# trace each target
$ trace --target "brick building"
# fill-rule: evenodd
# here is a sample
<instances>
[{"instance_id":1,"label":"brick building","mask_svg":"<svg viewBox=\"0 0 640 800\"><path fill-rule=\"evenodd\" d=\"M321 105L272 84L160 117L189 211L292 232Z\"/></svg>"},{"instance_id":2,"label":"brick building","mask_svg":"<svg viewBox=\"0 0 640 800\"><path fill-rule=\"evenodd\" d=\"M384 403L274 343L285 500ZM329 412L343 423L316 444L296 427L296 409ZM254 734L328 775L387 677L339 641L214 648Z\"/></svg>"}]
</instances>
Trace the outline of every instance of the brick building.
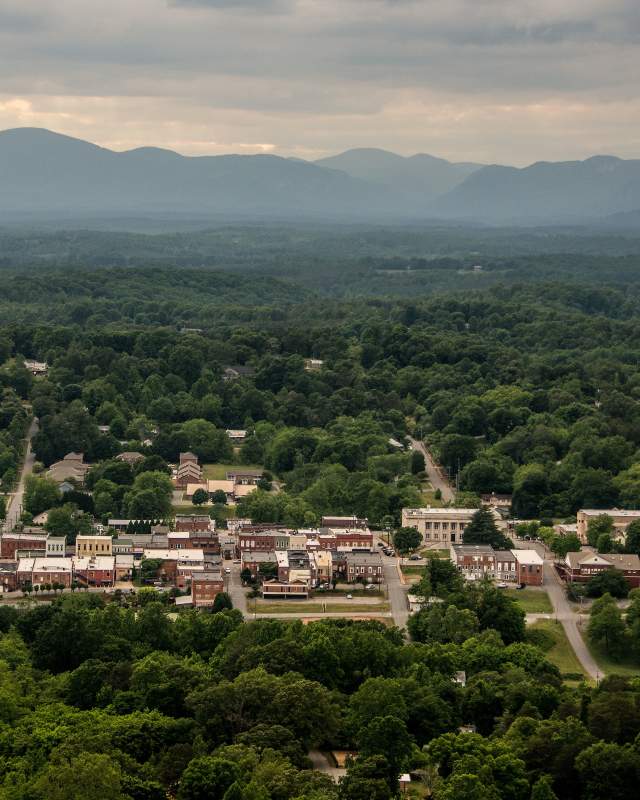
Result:
<instances>
[{"instance_id":1,"label":"brick building","mask_svg":"<svg viewBox=\"0 0 640 800\"><path fill-rule=\"evenodd\" d=\"M17 568L17 583L20 588L28 584L33 586L37 585L57 583L67 588L71 586L73 571L72 558L50 558L42 557L20 559Z\"/></svg>"},{"instance_id":2,"label":"brick building","mask_svg":"<svg viewBox=\"0 0 640 800\"><path fill-rule=\"evenodd\" d=\"M11 559L16 560L16 554L18 550L27 551L41 551L43 556L46 554L46 546L48 534L44 533L4 533L1 538L0 545L0 557L4 559Z\"/></svg>"},{"instance_id":3,"label":"brick building","mask_svg":"<svg viewBox=\"0 0 640 800\"><path fill-rule=\"evenodd\" d=\"M601 554L592 548L585 548L579 552L571 552L567 554L564 560L556 564L559 571L568 582L575 582L584 583L606 570L613 569L620 571L633 589L640 587L640 558L635 554Z\"/></svg>"},{"instance_id":4,"label":"brick building","mask_svg":"<svg viewBox=\"0 0 640 800\"><path fill-rule=\"evenodd\" d=\"M84 586L109 587L114 585L116 579L115 556L103 556L81 557L73 557L73 572L75 580Z\"/></svg>"},{"instance_id":5,"label":"brick building","mask_svg":"<svg viewBox=\"0 0 640 800\"><path fill-rule=\"evenodd\" d=\"M214 571L204 571L200 572L193 572L191 580L191 591L193 606L197 608L213 606L216 596L224 591L224 581L220 572Z\"/></svg>"}]
</instances>

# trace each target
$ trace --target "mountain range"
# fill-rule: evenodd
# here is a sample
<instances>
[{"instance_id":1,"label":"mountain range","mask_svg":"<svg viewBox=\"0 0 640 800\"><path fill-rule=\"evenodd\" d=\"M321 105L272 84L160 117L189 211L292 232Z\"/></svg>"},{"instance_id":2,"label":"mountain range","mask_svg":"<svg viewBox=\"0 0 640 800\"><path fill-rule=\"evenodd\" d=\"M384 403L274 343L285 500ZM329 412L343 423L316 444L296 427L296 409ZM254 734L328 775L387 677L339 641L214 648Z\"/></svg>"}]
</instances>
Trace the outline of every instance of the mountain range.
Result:
<instances>
[{"instance_id":1,"label":"mountain range","mask_svg":"<svg viewBox=\"0 0 640 800\"><path fill-rule=\"evenodd\" d=\"M168 150L147 147L119 153L84 141L42 129L20 128L0 132L0 219L22 216L168 215L221 216L244 218L302 218L358 220L465 220L489 223L565 223L601 220L637 227L640 216L640 160L625 160L611 156L595 156L584 161L538 162L524 168L451 162L425 154L406 157L374 148L355 149L313 162L270 155L234 155L187 157Z\"/></svg>"}]
</instances>

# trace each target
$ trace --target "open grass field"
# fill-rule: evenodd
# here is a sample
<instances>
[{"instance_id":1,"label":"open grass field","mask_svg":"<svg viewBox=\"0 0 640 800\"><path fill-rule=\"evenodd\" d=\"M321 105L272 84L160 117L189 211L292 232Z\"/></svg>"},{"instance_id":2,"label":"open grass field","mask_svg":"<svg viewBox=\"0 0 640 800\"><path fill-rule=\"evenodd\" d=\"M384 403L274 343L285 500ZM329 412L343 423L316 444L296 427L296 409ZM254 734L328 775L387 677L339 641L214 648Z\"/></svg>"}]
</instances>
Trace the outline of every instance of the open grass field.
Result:
<instances>
[{"instance_id":1,"label":"open grass field","mask_svg":"<svg viewBox=\"0 0 640 800\"><path fill-rule=\"evenodd\" d=\"M590 642L586 632L586 626L582 630L583 637L590 652L604 676L616 674L621 676L640 677L640 668L638 665L625 660L619 662L612 660L610 656L601 649L596 647Z\"/></svg>"},{"instance_id":2,"label":"open grass field","mask_svg":"<svg viewBox=\"0 0 640 800\"><path fill-rule=\"evenodd\" d=\"M510 589L504 590L508 597L517 602L526 613L553 613L553 608L546 592L527 588L522 590Z\"/></svg>"},{"instance_id":3,"label":"open grass field","mask_svg":"<svg viewBox=\"0 0 640 800\"><path fill-rule=\"evenodd\" d=\"M330 613L341 613L357 615L367 615L390 610L388 602L382 602L363 605L357 605L349 602L341 603L297 602L265 602L256 604L255 612L259 614L294 614L298 615ZM253 607L250 603L250 611L253 612Z\"/></svg>"},{"instance_id":4,"label":"open grass field","mask_svg":"<svg viewBox=\"0 0 640 800\"><path fill-rule=\"evenodd\" d=\"M217 480L222 480L226 479L226 473L229 471L245 469L248 470L263 470L263 465L243 465L224 463L219 464L202 464L203 475L206 479Z\"/></svg>"},{"instance_id":5,"label":"open grass field","mask_svg":"<svg viewBox=\"0 0 640 800\"><path fill-rule=\"evenodd\" d=\"M422 576L425 570L425 566L415 565L402 565L401 570L404 575L413 575Z\"/></svg>"},{"instance_id":6,"label":"open grass field","mask_svg":"<svg viewBox=\"0 0 640 800\"><path fill-rule=\"evenodd\" d=\"M564 631L562 624L553 620L540 620L529 626L527 630L541 630L548 634L553 638L554 644L545 654L549 661L557 666L562 674L580 674L584 675L587 681L588 676L584 671Z\"/></svg>"}]
</instances>

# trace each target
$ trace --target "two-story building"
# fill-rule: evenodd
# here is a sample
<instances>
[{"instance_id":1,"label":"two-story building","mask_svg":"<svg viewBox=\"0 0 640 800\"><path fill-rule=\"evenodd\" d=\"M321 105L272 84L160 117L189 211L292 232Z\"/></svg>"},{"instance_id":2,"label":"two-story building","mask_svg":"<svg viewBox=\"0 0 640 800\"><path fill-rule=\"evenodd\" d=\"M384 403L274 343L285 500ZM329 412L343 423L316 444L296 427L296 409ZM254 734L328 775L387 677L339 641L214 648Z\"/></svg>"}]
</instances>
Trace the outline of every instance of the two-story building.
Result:
<instances>
[{"instance_id":1,"label":"two-story building","mask_svg":"<svg viewBox=\"0 0 640 800\"><path fill-rule=\"evenodd\" d=\"M349 552L346 555L346 578L349 583L360 581L367 583L374 583L378 584L383 582L383 568L382 559L379 553Z\"/></svg>"},{"instance_id":2,"label":"two-story building","mask_svg":"<svg viewBox=\"0 0 640 800\"><path fill-rule=\"evenodd\" d=\"M403 508L402 513L402 526L416 528L421 534L426 545L438 549L448 549L450 545L462 543L464 531L478 509L473 508L435 507L428 506L423 508ZM498 510L492 507L491 512L498 527L504 530L505 524Z\"/></svg>"},{"instance_id":3,"label":"two-story building","mask_svg":"<svg viewBox=\"0 0 640 800\"><path fill-rule=\"evenodd\" d=\"M111 536L103 535L87 535L83 534L76 537L76 549L75 556L80 557L105 556L112 556L113 541Z\"/></svg>"},{"instance_id":4,"label":"two-story building","mask_svg":"<svg viewBox=\"0 0 640 800\"><path fill-rule=\"evenodd\" d=\"M625 542L626 534L626 528L633 522L640 519L640 510L623 510L614 508L612 509L581 509L577 512L576 519L576 531L580 541L585 545L588 541L587 535L589 522L601 515L606 515L612 518L613 526L613 537L619 541Z\"/></svg>"}]
</instances>

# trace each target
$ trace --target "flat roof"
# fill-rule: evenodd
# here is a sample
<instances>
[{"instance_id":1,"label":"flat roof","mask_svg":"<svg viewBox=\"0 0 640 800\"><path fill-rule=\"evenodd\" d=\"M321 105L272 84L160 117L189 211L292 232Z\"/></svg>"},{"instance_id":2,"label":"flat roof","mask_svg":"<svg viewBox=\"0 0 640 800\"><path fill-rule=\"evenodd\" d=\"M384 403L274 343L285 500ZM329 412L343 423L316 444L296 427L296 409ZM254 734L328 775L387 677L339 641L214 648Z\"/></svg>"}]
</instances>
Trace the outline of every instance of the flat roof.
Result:
<instances>
[{"instance_id":1,"label":"flat roof","mask_svg":"<svg viewBox=\"0 0 640 800\"><path fill-rule=\"evenodd\" d=\"M536 565L541 566L545 562L535 550L519 550L517 549L512 551L513 554L518 562L529 565Z\"/></svg>"}]
</instances>

